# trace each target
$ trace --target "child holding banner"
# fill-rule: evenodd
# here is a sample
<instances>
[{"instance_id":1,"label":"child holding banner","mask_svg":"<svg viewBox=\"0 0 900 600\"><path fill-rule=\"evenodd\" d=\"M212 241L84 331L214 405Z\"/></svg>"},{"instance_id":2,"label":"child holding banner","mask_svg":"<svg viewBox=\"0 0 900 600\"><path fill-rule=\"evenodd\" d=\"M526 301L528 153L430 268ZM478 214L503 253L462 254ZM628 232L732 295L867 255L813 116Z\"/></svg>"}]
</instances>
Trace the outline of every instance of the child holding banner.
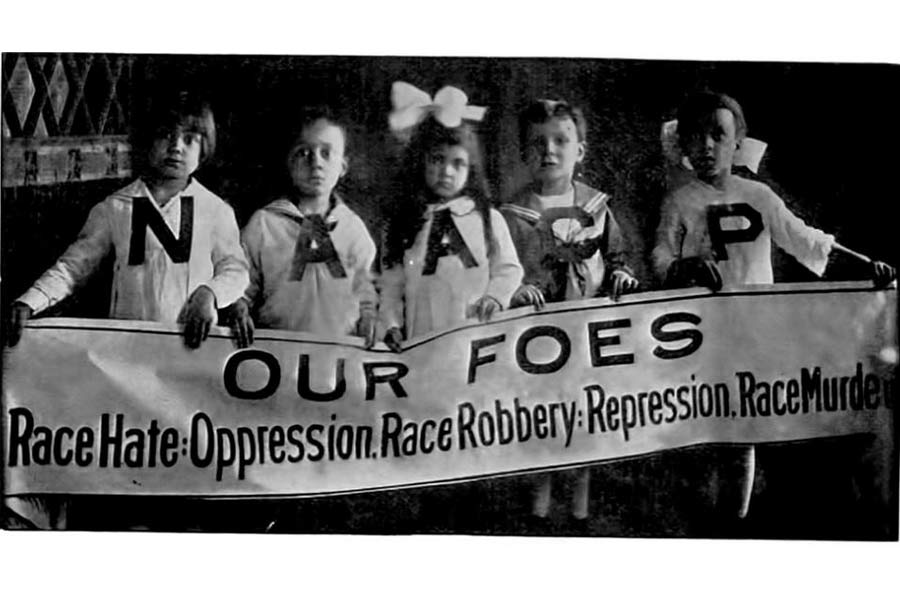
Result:
<instances>
[{"instance_id":1,"label":"child holding banner","mask_svg":"<svg viewBox=\"0 0 900 600\"><path fill-rule=\"evenodd\" d=\"M191 176L213 154L216 136L215 121L208 105L188 93L180 93L158 99L133 140L140 178L93 207L75 243L13 304L7 332L7 344L16 346L29 319L71 295L97 269L104 257L113 252L115 256L110 318L182 323L185 346L196 349L207 337L211 326L217 321L217 308L225 308L239 298L248 284L247 264L240 243L238 227L231 207ZM34 498L12 498L7 501L11 508L39 528L66 528L67 502Z\"/></svg>"},{"instance_id":2,"label":"child holding banner","mask_svg":"<svg viewBox=\"0 0 900 600\"><path fill-rule=\"evenodd\" d=\"M439 91L434 100L408 84L397 82L393 88L394 111L390 114L390 127L396 132L417 127L406 151L404 190L389 222L385 243L384 268L380 281L381 291L380 325L385 343L393 350L400 351L402 340L462 323L471 317L486 322L495 313L509 306L510 298L521 282L522 272L507 226L499 212L491 208L489 194L484 179L481 152L472 121L480 121L486 109L467 105L467 96L457 88L446 87Z\"/></svg>"},{"instance_id":3,"label":"child holding banner","mask_svg":"<svg viewBox=\"0 0 900 600\"><path fill-rule=\"evenodd\" d=\"M300 116L298 134L292 139L287 158L287 166L293 186L287 197L277 199L254 214L242 232L242 241L250 264L250 285L235 306L235 334L241 347L252 343L253 325L250 314L254 312L258 326L338 336L357 335L365 338L367 348L374 345L377 299L371 273L376 247L363 221L348 207L334 190L338 180L347 172L346 131L327 108L306 108Z\"/></svg>"},{"instance_id":4,"label":"child holding banner","mask_svg":"<svg viewBox=\"0 0 900 600\"><path fill-rule=\"evenodd\" d=\"M387 224L381 283L380 327L385 342L392 350L400 352L403 340L458 325L473 317L484 322L509 305L510 298L521 282L522 270L506 225L500 213L491 207L478 139L472 121L481 121L486 109L469 105L466 95L459 89L444 86L434 98L408 84L396 81L392 91L393 111L388 119L392 131L399 136L413 130L406 151L399 196ZM420 529L424 521L440 520L455 524L457 517L470 520L477 511L485 483L416 492L406 492L394 501L406 507L404 511L388 511L401 519L399 525Z\"/></svg>"},{"instance_id":5,"label":"child holding banner","mask_svg":"<svg viewBox=\"0 0 900 600\"><path fill-rule=\"evenodd\" d=\"M782 200L765 184L731 174L735 155L746 134L746 122L740 105L727 95L703 91L689 98L678 113L678 142L691 164L693 176L664 199L653 257L655 270L668 287L700 285L718 290L724 285L772 283L771 241L776 243L817 275L823 275L831 249L849 251L836 243L833 236L808 226L789 211ZM895 269L882 262L868 260L874 282L880 285L887 285L895 277Z\"/></svg>"},{"instance_id":6,"label":"child holding banner","mask_svg":"<svg viewBox=\"0 0 900 600\"><path fill-rule=\"evenodd\" d=\"M523 283L512 298L512 306L534 305L539 309L544 303L588 298L607 293L615 300L622 294L638 289L638 281L625 263L625 245L618 225L609 206L610 196L575 179L576 171L585 159L587 127L582 111L564 101L540 99L533 102L519 114L520 152L533 180L501 208L524 268ZM572 501L572 516L582 524L589 515L590 469L578 469L573 472L575 479ZM534 491L532 512L535 517L546 519L551 508L552 474L539 475Z\"/></svg>"},{"instance_id":7,"label":"child holding banner","mask_svg":"<svg viewBox=\"0 0 900 600\"><path fill-rule=\"evenodd\" d=\"M788 210L783 201L766 184L732 174L736 153L745 138L747 127L742 109L737 101L727 95L706 91L691 95L678 111L677 143L689 161L692 172L685 182L664 199L653 260L657 274L669 288L699 285L716 291L724 286L774 283L770 246L773 241L820 277L824 273L831 250L837 249L867 261L875 285L888 285L896 275L894 268L882 262L872 261L839 245L832 236L807 225ZM739 517L746 517L752 492L755 467L755 453L753 445L740 448L740 499L737 513Z\"/></svg>"},{"instance_id":8,"label":"child holding banner","mask_svg":"<svg viewBox=\"0 0 900 600\"><path fill-rule=\"evenodd\" d=\"M206 338L217 317L216 309L227 307L240 297L248 282L247 263L240 245L238 228L232 208L191 176L211 156L215 147L215 125L212 112L206 104L183 92L157 102L135 140L135 155L144 162L140 178L93 207L76 241L13 305L8 333L8 345L15 346L28 319L61 301L86 281L109 253L115 254L110 318L142 320L182 324L186 346L196 349Z\"/></svg>"}]
</instances>

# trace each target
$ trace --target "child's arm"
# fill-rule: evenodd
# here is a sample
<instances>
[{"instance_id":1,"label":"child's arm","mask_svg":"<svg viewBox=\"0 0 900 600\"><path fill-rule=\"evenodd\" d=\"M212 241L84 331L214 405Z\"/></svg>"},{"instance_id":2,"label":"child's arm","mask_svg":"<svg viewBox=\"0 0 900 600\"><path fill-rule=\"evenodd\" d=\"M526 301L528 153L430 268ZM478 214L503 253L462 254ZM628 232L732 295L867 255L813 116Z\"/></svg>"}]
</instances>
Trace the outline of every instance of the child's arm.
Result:
<instances>
[{"instance_id":1,"label":"child's arm","mask_svg":"<svg viewBox=\"0 0 900 600\"><path fill-rule=\"evenodd\" d=\"M252 316L252 308L255 304L263 285L263 278L260 255L262 247L261 216L256 212L241 232L241 241L243 250L248 262L248 275L249 283L242 297L237 300L223 311L225 318L232 330L233 339L239 348L246 348L253 344L255 329Z\"/></svg>"},{"instance_id":2,"label":"child's arm","mask_svg":"<svg viewBox=\"0 0 900 600\"><path fill-rule=\"evenodd\" d=\"M836 241L833 236L808 225L789 210L782 199L770 189L766 188L769 205L768 225L773 241L819 277L823 275L827 265L829 255Z\"/></svg>"},{"instance_id":3,"label":"child's arm","mask_svg":"<svg viewBox=\"0 0 900 600\"><path fill-rule=\"evenodd\" d=\"M378 279L380 302L378 309L377 336L384 340L391 350L397 352L401 351L402 327L404 320L404 298L406 281L403 262L399 262L388 268L383 269Z\"/></svg>"},{"instance_id":4,"label":"child's arm","mask_svg":"<svg viewBox=\"0 0 900 600\"><path fill-rule=\"evenodd\" d=\"M608 289L613 300L617 300L622 293L629 292L637 289L639 283L633 272L626 264L626 245L619 226L611 209L606 210L606 223L601 235L600 244L601 256L607 268L606 280L604 287Z\"/></svg>"},{"instance_id":5,"label":"child's arm","mask_svg":"<svg viewBox=\"0 0 900 600\"><path fill-rule=\"evenodd\" d=\"M231 304L243 295L249 285L249 275L248 262L240 241L240 234L233 210L228 206L223 204L221 211L217 214L217 221L214 226L212 252L211 257L213 264L213 277L206 285L213 291L218 305L223 307Z\"/></svg>"},{"instance_id":6,"label":"child's arm","mask_svg":"<svg viewBox=\"0 0 900 600\"><path fill-rule=\"evenodd\" d=\"M656 235L656 244L652 252L652 257L654 270L659 280L664 282L668 271L673 262L681 257L680 252L684 236L683 230L678 218L676 206L672 196L668 195L664 200L661 208L660 221Z\"/></svg>"},{"instance_id":7,"label":"child's arm","mask_svg":"<svg viewBox=\"0 0 900 600\"><path fill-rule=\"evenodd\" d=\"M503 205L500 212L505 218L510 237L516 250L519 261L523 269L522 283L510 299L510 307L533 306L539 309L545 304L545 297L549 296L552 278L548 272L541 264L543 253L540 235L535 231L533 227L524 225L522 219L515 214L515 205Z\"/></svg>"},{"instance_id":8,"label":"child's arm","mask_svg":"<svg viewBox=\"0 0 900 600\"><path fill-rule=\"evenodd\" d=\"M489 258L489 283L485 294L498 302L501 308L509 307L511 298L522 282L523 270L505 220L498 211L491 209L490 214L493 233L494 251ZM491 316L482 314L485 320Z\"/></svg>"},{"instance_id":9,"label":"child's arm","mask_svg":"<svg viewBox=\"0 0 900 600\"><path fill-rule=\"evenodd\" d=\"M108 212L109 206L107 202L101 202L92 208L86 221L75 242L71 244L55 264L46 271L27 291L14 302L7 328L7 344L11 347L17 344L28 319L54 305L68 296L88 279L112 247L112 227Z\"/></svg>"},{"instance_id":10,"label":"child's arm","mask_svg":"<svg viewBox=\"0 0 900 600\"><path fill-rule=\"evenodd\" d=\"M213 266L213 275L210 280L196 288L188 299L183 310L181 319L184 323L184 331L185 343L188 348L197 348L207 338L211 326L215 320L217 307L223 308L230 306L242 296L248 285L249 279L247 260L240 242L240 234L232 209L223 202L219 211L215 213L211 236L212 242L211 259Z\"/></svg>"},{"instance_id":11,"label":"child's arm","mask_svg":"<svg viewBox=\"0 0 900 600\"><path fill-rule=\"evenodd\" d=\"M888 264L880 261L874 261L868 257L862 254L845 247L835 241L833 249L844 253L870 266L873 282L879 288L888 286L896 277L896 272L895 268Z\"/></svg>"},{"instance_id":12,"label":"child's arm","mask_svg":"<svg viewBox=\"0 0 900 600\"><path fill-rule=\"evenodd\" d=\"M256 212L241 232L241 245L248 263L248 284L241 299L251 307L255 307L264 286L261 255L263 250L262 217L261 212Z\"/></svg>"},{"instance_id":13,"label":"child's arm","mask_svg":"<svg viewBox=\"0 0 900 600\"><path fill-rule=\"evenodd\" d=\"M18 301L28 305L32 310L36 314L56 304L68 296L88 279L102 260L112 248L112 225L108 214L109 206L107 202L101 202L90 211L88 218L77 238L67 249L54 265L47 270Z\"/></svg>"},{"instance_id":14,"label":"child's arm","mask_svg":"<svg viewBox=\"0 0 900 600\"><path fill-rule=\"evenodd\" d=\"M682 256L682 246L684 238L684 227L681 221L675 197L670 194L663 201L660 221L656 237L657 242L652 254L654 269L659 280L668 288L691 287L697 285L707 287L717 292L722 286L721 275L714 261L704 256Z\"/></svg>"},{"instance_id":15,"label":"child's arm","mask_svg":"<svg viewBox=\"0 0 900 600\"><path fill-rule=\"evenodd\" d=\"M808 225L789 210L782 199L772 191L768 190L771 195L772 212L770 216L770 226L773 240L782 248L790 253L802 264L821 277L824 273L832 250L838 250L853 257L869 266L871 277L878 288L886 286L895 278L896 272L890 265L879 261L874 261L863 255L838 244L833 236Z\"/></svg>"},{"instance_id":16,"label":"child's arm","mask_svg":"<svg viewBox=\"0 0 900 600\"><path fill-rule=\"evenodd\" d=\"M351 286L352 292L359 302L359 320L357 328L357 334L365 339L365 348L370 348L374 345L376 336L376 326L378 318L378 297L373 280L372 272L377 250L375 244L363 222L359 219L356 224L358 231L355 237L352 254L355 263L353 279Z\"/></svg>"}]
</instances>

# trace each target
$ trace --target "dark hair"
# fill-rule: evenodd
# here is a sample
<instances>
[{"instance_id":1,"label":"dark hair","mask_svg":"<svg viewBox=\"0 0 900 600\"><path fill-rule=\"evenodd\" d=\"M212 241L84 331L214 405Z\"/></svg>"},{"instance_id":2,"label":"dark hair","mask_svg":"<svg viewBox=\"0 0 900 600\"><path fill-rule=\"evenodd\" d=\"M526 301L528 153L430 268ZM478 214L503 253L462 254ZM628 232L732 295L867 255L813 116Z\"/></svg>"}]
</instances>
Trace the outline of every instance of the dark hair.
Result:
<instances>
[{"instance_id":1,"label":"dark hair","mask_svg":"<svg viewBox=\"0 0 900 600\"><path fill-rule=\"evenodd\" d=\"M343 119L330 107L326 105L309 105L301 108L291 120L291 124L288 128L288 135L285 141L283 156L289 156L295 148L305 129L318 121L322 120L333 126L337 127L341 132L344 139L345 155L349 154L348 149L349 140L347 128Z\"/></svg>"},{"instance_id":2,"label":"dark hair","mask_svg":"<svg viewBox=\"0 0 900 600\"><path fill-rule=\"evenodd\" d=\"M485 242L488 256L492 256L494 249L493 234L490 211L491 199L485 177L482 154L475 129L471 123L464 121L457 127L447 128L430 116L417 128L404 152L401 176L396 187L398 199L395 203L387 225L384 260L386 267L402 262L404 252L414 243L416 235L424 225L427 202L433 199L433 192L427 188L425 181L426 160L434 150L447 146L461 146L468 152L469 164L468 178L460 194L471 198L482 217Z\"/></svg>"},{"instance_id":3,"label":"dark hair","mask_svg":"<svg viewBox=\"0 0 900 600\"><path fill-rule=\"evenodd\" d=\"M571 119L575 125L579 143L587 141L587 125L585 117L581 109L562 100L538 99L529 104L526 108L519 113L518 120L520 151L524 156L528 148L530 128L533 125L540 125L554 118L562 119L567 118Z\"/></svg>"},{"instance_id":4,"label":"dark hair","mask_svg":"<svg viewBox=\"0 0 900 600\"><path fill-rule=\"evenodd\" d=\"M278 195L292 197L296 192L291 175L291 159L305 129L320 120L338 128L342 134L344 142L344 153L346 158L349 152L349 137L345 120L330 107L322 104L303 105L288 118L286 124L282 123L281 133L275 136L268 155L272 166L271 177L273 184L272 190ZM274 165L280 166L276 172Z\"/></svg>"},{"instance_id":5,"label":"dark hair","mask_svg":"<svg viewBox=\"0 0 900 600\"><path fill-rule=\"evenodd\" d=\"M684 145L691 135L702 128L711 114L720 109L730 110L734 117L736 138L741 139L746 135L747 125L742 108L735 99L725 94L704 90L690 95L680 107L677 114L678 124L678 136L679 144L684 150Z\"/></svg>"},{"instance_id":6,"label":"dark hair","mask_svg":"<svg viewBox=\"0 0 900 600\"><path fill-rule=\"evenodd\" d=\"M202 165L215 153L216 141L216 127L212 111L208 103L192 92L182 90L161 95L152 100L145 118L140 120L135 132L135 145L138 150L138 156L145 156L155 141L179 128L187 132L196 133L201 136L201 149L200 160Z\"/></svg>"}]
</instances>

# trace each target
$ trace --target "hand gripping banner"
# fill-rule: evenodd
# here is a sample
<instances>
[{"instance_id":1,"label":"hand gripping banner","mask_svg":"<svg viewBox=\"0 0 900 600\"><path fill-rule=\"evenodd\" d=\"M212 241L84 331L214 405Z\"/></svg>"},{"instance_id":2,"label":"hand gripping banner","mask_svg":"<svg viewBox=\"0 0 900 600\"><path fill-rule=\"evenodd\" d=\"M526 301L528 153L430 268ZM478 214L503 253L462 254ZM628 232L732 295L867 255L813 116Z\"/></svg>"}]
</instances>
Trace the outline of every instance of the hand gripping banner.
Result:
<instances>
[{"instance_id":1,"label":"hand gripping banner","mask_svg":"<svg viewBox=\"0 0 900 600\"><path fill-rule=\"evenodd\" d=\"M697 289L629 295L617 303L598 300L508 311L489 324L469 324L408 342L402 353L363 349L357 338L329 339L285 331L260 330L253 348L236 351L224 328L217 330L199 351L186 351L176 327L139 322L51 319L32 321L19 345L4 355L3 416L4 487L7 495L65 493L219 496L310 496L439 483L576 466L708 443L766 443L868 433L892 453L897 360L896 289L878 291L861 283L760 286L711 293Z\"/></svg>"}]
</instances>

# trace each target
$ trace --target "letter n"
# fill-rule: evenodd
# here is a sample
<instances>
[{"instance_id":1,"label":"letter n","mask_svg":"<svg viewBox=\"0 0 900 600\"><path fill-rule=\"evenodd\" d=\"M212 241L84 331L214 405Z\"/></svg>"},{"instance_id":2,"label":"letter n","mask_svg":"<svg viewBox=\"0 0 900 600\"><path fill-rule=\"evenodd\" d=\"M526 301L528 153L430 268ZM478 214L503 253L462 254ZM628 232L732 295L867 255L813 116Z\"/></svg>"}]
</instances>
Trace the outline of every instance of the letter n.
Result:
<instances>
[{"instance_id":1,"label":"letter n","mask_svg":"<svg viewBox=\"0 0 900 600\"><path fill-rule=\"evenodd\" d=\"M183 196L181 201L180 235L176 238L164 220L160 212L151 204L152 200L145 197L133 197L130 247L128 265L133 266L144 264L145 254L146 231L149 227L174 263L184 263L189 260L192 240L193 218L193 197Z\"/></svg>"}]
</instances>

